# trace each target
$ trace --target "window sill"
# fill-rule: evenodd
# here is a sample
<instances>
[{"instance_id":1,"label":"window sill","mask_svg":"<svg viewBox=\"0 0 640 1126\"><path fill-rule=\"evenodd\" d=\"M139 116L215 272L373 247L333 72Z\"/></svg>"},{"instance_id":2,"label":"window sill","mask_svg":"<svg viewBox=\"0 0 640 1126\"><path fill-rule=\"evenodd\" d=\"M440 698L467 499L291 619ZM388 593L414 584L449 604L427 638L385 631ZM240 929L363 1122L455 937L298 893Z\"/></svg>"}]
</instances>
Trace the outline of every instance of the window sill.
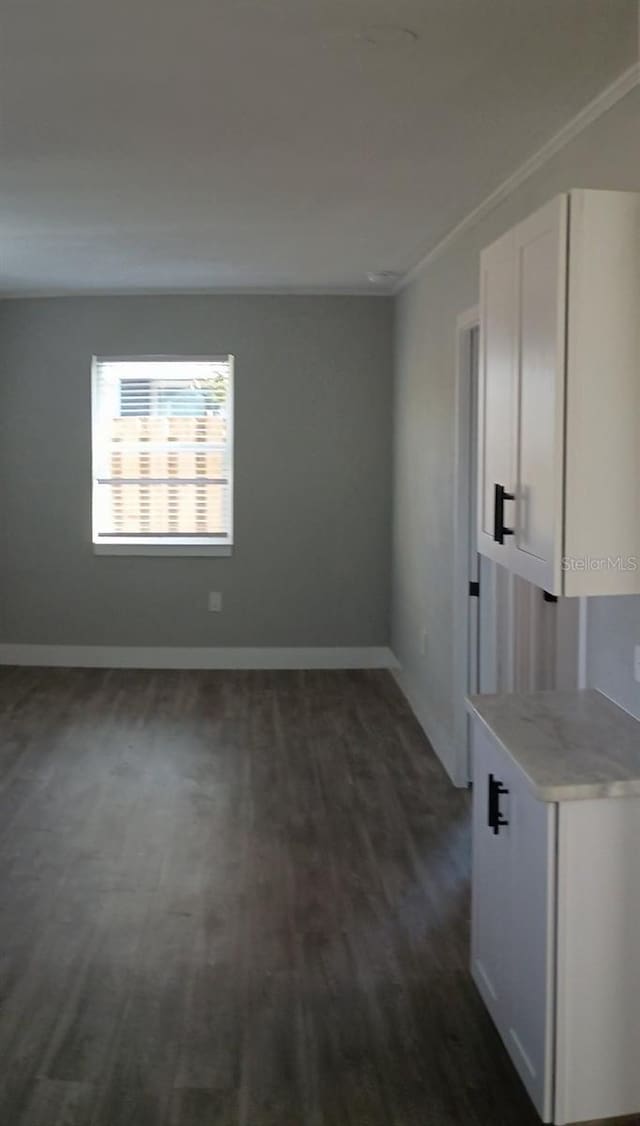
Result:
<instances>
[{"instance_id":1,"label":"window sill","mask_svg":"<svg viewBox=\"0 0 640 1126\"><path fill-rule=\"evenodd\" d=\"M93 554L103 556L191 557L231 557L233 549L231 545L183 544L139 544L113 543L97 544L93 543Z\"/></svg>"}]
</instances>

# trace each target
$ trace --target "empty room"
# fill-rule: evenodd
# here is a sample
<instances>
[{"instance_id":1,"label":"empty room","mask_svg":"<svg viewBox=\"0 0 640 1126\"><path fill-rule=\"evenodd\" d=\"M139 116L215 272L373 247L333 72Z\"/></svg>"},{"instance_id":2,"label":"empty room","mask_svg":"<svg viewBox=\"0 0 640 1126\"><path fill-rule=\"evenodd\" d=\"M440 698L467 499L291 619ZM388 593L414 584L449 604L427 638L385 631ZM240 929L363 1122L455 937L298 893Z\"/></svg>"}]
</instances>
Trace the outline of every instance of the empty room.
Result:
<instances>
[{"instance_id":1,"label":"empty room","mask_svg":"<svg viewBox=\"0 0 640 1126\"><path fill-rule=\"evenodd\" d=\"M640 1122L640 9L633 0L0 0L0 1126L528 1126Z\"/></svg>"}]
</instances>

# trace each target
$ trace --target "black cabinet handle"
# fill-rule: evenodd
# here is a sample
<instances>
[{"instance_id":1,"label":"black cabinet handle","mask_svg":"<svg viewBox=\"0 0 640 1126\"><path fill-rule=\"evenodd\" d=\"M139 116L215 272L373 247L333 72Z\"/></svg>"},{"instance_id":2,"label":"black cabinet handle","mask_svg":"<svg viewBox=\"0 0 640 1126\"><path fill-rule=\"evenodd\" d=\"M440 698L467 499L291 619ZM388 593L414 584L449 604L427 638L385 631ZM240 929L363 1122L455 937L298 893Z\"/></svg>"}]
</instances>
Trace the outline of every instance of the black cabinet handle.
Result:
<instances>
[{"instance_id":1,"label":"black cabinet handle","mask_svg":"<svg viewBox=\"0 0 640 1126\"><path fill-rule=\"evenodd\" d=\"M494 487L494 541L503 545L505 536L514 534L514 529L504 526L504 504L505 500L515 500L515 495L510 493L506 492L503 485L496 483Z\"/></svg>"},{"instance_id":2,"label":"black cabinet handle","mask_svg":"<svg viewBox=\"0 0 640 1126\"><path fill-rule=\"evenodd\" d=\"M509 823L507 819L503 817L500 808L500 799L501 795L507 795L509 792L493 774L489 774L488 779L488 825L493 831L494 835L498 835L501 827L508 826Z\"/></svg>"}]
</instances>

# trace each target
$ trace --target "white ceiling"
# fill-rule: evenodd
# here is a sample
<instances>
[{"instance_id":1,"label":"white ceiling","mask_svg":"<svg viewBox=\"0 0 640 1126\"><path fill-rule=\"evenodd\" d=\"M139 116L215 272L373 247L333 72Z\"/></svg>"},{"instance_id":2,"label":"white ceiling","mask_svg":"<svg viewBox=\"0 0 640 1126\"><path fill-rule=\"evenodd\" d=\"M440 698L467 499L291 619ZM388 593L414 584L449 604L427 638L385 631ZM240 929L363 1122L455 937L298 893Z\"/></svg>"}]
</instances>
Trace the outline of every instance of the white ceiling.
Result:
<instances>
[{"instance_id":1,"label":"white ceiling","mask_svg":"<svg viewBox=\"0 0 640 1126\"><path fill-rule=\"evenodd\" d=\"M340 290L363 287L368 271L404 271L584 105L637 58L637 0L0 0L0 291L7 293L268 288ZM420 34L416 43L372 45L363 33L379 25L405 26Z\"/></svg>"}]
</instances>

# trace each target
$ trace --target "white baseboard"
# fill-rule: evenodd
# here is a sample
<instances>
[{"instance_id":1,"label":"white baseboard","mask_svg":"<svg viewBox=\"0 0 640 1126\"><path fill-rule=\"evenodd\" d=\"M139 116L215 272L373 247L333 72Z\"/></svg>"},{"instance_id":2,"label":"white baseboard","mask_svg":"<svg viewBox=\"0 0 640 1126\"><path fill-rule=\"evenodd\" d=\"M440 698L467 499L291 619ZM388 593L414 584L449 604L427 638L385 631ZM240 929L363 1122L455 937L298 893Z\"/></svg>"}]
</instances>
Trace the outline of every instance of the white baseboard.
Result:
<instances>
[{"instance_id":1,"label":"white baseboard","mask_svg":"<svg viewBox=\"0 0 640 1126\"><path fill-rule=\"evenodd\" d=\"M128 668L149 669L346 669L394 668L397 662L388 647L280 647L152 647L10 644L0 644L0 665L59 667Z\"/></svg>"},{"instance_id":2,"label":"white baseboard","mask_svg":"<svg viewBox=\"0 0 640 1126\"><path fill-rule=\"evenodd\" d=\"M454 741L444 727L435 720L410 677L394 655L394 665L390 666L394 678L430 743L433 749L454 785L458 787L466 787L467 779L458 778L456 774L458 759Z\"/></svg>"}]
</instances>

